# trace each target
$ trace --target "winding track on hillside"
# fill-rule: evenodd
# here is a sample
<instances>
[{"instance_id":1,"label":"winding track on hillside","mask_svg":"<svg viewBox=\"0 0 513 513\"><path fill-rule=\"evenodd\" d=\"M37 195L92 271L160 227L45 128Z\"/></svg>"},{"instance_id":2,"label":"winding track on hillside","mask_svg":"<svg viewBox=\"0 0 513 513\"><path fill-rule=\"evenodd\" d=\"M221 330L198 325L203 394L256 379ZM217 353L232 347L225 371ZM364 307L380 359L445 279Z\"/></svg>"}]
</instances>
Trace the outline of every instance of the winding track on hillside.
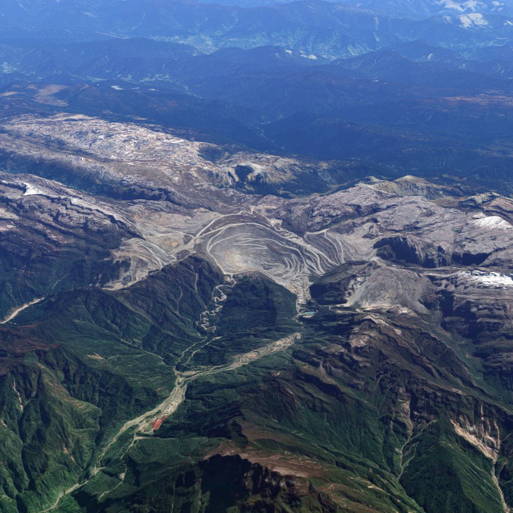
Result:
<instances>
[{"instance_id":1,"label":"winding track on hillside","mask_svg":"<svg viewBox=\"0 0 513 513\"><path fill-rule=\"evenodd\" d=\"M187 388L189 384L203 377L221 373L233 371L270 355L284 351L298 341L301 336L299 331L251 351L237 355L228 364L206 367L201 369L182 372L173 369L176 378L175 385L168 396L157 406L139 416L124 423L96 457L96 464L90 469L88 477L83 481L61 491L53 504L38 513L50 513L56 510L64 498L85 485L105 468L100 464L109 451L125 433L132 432L132 440L124 451L125 455L139 439L150 439L148 435L155 421L168 418L174 414L185 400ZM205 346L210 341L210 337L206 337ZM144 437L139 433L145 433Z\"/></svg>"},{"instance_id":2,"label":"winding track on hillside","mask_svg":"<svg viewBox=\"0 0 513 513\"><path fill-rule=\"evenodd\" d=\"M31 306L41 302L45 298L36 298L32 300L22 305L21 305L10 312L5 318L0 321L0 325L6 324L11 321L15 319L19 314Z\"/></svg>"}]
</instances>

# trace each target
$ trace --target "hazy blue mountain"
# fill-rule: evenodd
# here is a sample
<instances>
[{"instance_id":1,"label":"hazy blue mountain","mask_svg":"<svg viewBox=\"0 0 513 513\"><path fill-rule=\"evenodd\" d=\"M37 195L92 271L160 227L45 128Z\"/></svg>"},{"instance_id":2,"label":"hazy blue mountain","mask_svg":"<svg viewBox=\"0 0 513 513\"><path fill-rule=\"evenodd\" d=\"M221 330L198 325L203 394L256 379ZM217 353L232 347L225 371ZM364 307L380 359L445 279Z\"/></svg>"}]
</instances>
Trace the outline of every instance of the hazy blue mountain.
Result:
<instances>
[{"instance_id":1,"label":"hazy blue mountain","mask_svg":"<svg viewBox=\"0 0 513 513\"><path fill-rule=\"evenodd\" d=\"M0 6L0 26L5 37L43 37L82 40L112 37L145 37L190 44L204 51L233 46L246 48L269 45L277 45L314 55L328 57L339 57L360 54L403 42L421 39L436 46L459 48L503 44L513 38L513 25L508 18L508 9L496 9L492 1L483 10L480 3L470 2L459 4L446 2L450 9L429 8L423 3L392 4L386 9L372 5L360 6L353 3L333 3L316 0L287 3L276 3L260 6L206 4L194 1L155 2L151 0L113 0L107 4L97 1L71 0L64 2L34 0L21 3L10 0Z\"/></svg>"}]
</instances>

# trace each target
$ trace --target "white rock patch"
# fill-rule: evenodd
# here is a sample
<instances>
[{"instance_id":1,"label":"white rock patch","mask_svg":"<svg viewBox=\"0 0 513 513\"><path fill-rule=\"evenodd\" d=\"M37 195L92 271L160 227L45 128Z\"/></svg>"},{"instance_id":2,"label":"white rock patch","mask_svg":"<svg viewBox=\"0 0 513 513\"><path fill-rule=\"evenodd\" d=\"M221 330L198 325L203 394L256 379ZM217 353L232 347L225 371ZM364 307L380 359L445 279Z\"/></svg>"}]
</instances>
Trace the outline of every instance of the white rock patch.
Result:
<instances>
[{"instance_id":1,"label":"white rock patch","mask_svg":"<svg viewBox=\"0 0 513 513\"><path fill-rule=\"evenodd\" d=\"M490 272L488 273L480 271L463 271L457 274L462 277L468 279L471 283L476 285L481 286L493 288L506 288L513 287L513 280L510 276L496 272Z\"/></svg>"},{"instance_id":2,"label":"white rock patch","mask_svg":"<svg viewBox=\"0 0 513 513\"><path fill-rule=\"evenodd\" d=\"M25 185L26 189L25 188L24 196L35 195L42 195L47 194L43 190L31 184L26 183Z\"/></svg>"},{"instance_id":3,"label":"white rock patch","mask_svg":"<svg viewBox=\"0 0 513 513\"><path fill-rule=\"evenodd\" d=\"M484 16L480 13L470 13L468 14L464 14L459 16L460 23L462 27L468 29L468 28L488 26L488 22Z\"/></svg>"},{"instance_id":4,"label":"white rock patch","mask_svg":"<svg viewBox=\"0 0 513 513\"><path fill-rule=\"evenodd\" d=\"M504 229L509 229L513 228L513 226L505 220L499 216L488 216L482 217L477 219L473 221L475 225L485 228Z\"/></svg>"}]
</instances>

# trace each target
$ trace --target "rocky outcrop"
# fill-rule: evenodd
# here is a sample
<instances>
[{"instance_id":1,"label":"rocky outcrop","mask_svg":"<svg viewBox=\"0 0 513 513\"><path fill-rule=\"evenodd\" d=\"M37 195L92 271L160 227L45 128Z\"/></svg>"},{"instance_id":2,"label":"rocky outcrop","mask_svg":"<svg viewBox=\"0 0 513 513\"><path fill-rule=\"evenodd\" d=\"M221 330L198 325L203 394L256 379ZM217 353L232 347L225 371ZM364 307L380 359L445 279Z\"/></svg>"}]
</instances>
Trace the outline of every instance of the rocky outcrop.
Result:
<instances>
[{"instance_id":1,"label":"rocky outcrop","mask_svg":"<svg viewBox=\"0 0 513 513\"><path fill-rule=\"evenodd\" d=\"M406 264L413 264L425 267L438 267L447 265L450 261L444 250L441 246L436 247L435 245L426 243L421 239L411 236L406 237L396 236L395 237L383 238L375 244L378 256L384 259Z\"/></svg>"}]
</instances>

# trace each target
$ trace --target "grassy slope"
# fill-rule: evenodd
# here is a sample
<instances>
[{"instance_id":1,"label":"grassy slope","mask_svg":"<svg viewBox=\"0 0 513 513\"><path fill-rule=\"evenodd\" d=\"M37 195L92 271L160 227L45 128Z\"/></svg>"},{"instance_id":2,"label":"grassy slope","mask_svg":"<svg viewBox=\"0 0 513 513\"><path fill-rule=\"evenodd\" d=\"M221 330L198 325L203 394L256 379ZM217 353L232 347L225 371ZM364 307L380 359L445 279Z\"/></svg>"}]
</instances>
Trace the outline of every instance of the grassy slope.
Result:
<instances>
[{"instance_id":1,"label":"grassy slope","mask_svg":"<svg viewBox=\"0 0 513 513\"><path fill-rule=\"evenodd\" d=\"M165 360L172 362L188 345L200 337L195 326L195 320L210 301L210 295L220 276L214 269L199 260L191 259L173 269L167 269L129 290L118 293L89 290L62 293L51 297L21 314L12 326L0 332L2 352L0 381L2 425L6 442L0 450L5 465L0 473L0 511L7 513L18 511L32 513L52 503L60 491L77 482L93 462L97 446L107 439L116 426L150 408L169 393L173 385L172 370ZM172 321L181 314L170 307L173 294L178 295L182 289L180 307L188 312L180 325ZM163 289L168 290L167 296L161 293Z\"/></svg>"}]
</instances>

